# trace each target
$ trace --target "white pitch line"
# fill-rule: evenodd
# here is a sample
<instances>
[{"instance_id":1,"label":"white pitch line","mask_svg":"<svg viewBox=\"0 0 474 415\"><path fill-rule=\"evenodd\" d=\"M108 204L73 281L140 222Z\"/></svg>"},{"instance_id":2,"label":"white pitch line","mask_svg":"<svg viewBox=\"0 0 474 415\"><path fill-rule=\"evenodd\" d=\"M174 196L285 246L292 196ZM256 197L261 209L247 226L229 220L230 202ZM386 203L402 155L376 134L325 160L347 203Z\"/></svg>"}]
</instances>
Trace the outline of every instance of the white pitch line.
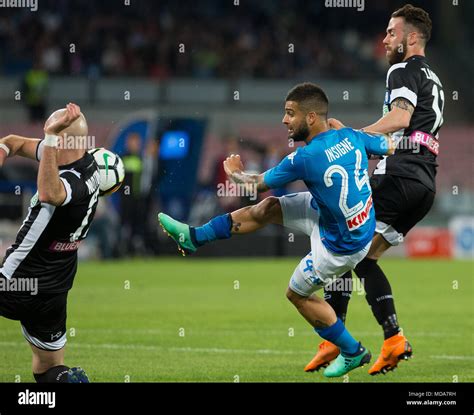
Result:
<instances>
[{"instance_id":1,"label":"white pitch line","mask_svg":"<svg viewBox=\"0 0 474 415\"><path fill-rule=\"evenodd\" d=\"M474 360L474 356L464 356L446 355L433 355L429 358L448 360Z\"/></svg>"},{"instance_id":2,"label":"white pitch line","mask_svg":"<svg viewBox=\"0 0 474 415\"><path fill-rule=\"evenodd\" d=\"M82 328L75 326L76 332L87 333L115 334L146 335L156 335L173 333L177 331L172 329L118 329L104 328ZM234 337L239 334L245 334L247 333L254 334L256 330L248 329L231 330L229 329L205 329L189 327L189 332L194 336L208 335L217 336L230 336ZM407 334L408 338L416 335L418 337L464 337L466 333L456 332L421 332L413 331ZM383 334L382 331L361 331L349 330L354 337L378 337L382 339ZM263 329L259 330L259 335L272 336L288 336L288 327L280 330L267 330ZM317 339L313 331L310 328L306 329L295 329L295 336L314 337ZM0 331L5 334L18 332L18 328L5 328Z\"/></svg>"},{"instance_id":3,"label":"white pitch line","mask_svg":"<svg viewBox=\"0 0 474 415\"><path fill-rule=\"evenodd\" d=\"M139 350L167 352L194 353L238 354L251 354L274 355L307 355L311 354L311 351L299 351L267 349L236 349L214 348L175 347L165 347L149 345L133 344L112 344L108 343L102 344L70 343L68 347L74 348L120 350ZM439 355L432 355L428 358L442 360L474 360L474 356ZM18 347L26 343L14 342L0 342L0 347Z\"/></svg>"},{"instance_id":4,"label":"white pitch line","mask_svg":"<svg viewBox=\"0 0 474 415\"><path fill-rule=\"evenodd\" d=\"M67 343L68 347L75 348L100 349L119 350L138 350L174 352L195 353L206 353L253 354L263 354L286 355L308 354L311 352L297 351L291 351L267 349L235 349L213 348L174 347L165 347L148 345L132 344L97 344L75 343ZM13 342L0 342L0 347L17 347L27 343Z\"/></svg>"}]
</instances>

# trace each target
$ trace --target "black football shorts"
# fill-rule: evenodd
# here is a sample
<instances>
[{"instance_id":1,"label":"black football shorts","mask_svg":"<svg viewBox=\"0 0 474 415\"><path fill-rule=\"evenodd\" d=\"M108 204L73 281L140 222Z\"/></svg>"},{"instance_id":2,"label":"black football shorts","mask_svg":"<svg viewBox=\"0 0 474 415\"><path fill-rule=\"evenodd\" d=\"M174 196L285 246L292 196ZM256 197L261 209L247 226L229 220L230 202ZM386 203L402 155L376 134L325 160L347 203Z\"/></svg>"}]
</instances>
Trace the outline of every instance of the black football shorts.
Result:
<instances>
[{"instance_id":1,"label":"black football shorts","mask_svg":"<svg viewBox=\"0 0 474 415\"><path fill-rule=\"evenodd\" d=\"M50 351L54 351L63 348L66 342L67 292L58 294L43 294L33 295L25 294L19 295L13 292L0 291L0 316L13 320L20 321L23 334L27 341L39 348ZM5 277L0 274L0 279Z\"/></svg>"},{"instance_id":2,"label":"black football shorts","mask_svg":"<svg viewBox=\"0 0 474 415\"><path fill-rule=\"evenodd\" d=\"M431 208L434 202L435 194L419 181L412 179L403 177L388 175L372 175L370 182L373 194L373 199L377 223L376 232L380 234L392 245L397 245L403 241L403 237L419 222L424 218Z\"/></svg>"}]
</instances>

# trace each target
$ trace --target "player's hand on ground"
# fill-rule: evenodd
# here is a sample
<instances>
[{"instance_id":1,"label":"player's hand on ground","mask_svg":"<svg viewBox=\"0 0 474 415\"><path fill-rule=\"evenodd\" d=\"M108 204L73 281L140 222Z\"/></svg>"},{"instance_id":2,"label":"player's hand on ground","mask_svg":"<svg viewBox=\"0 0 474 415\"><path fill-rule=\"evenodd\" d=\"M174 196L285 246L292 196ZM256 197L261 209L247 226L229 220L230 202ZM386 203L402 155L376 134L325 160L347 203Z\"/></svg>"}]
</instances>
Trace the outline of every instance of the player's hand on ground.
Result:
<instances>
[{"instance_id":1,"label":"player's hand on ground","mask_svg":"<svg viewBox=\"0 0 474 415\"><path fill-rule=\"evenodd\" d=\"M334 118L329 118L328 121L328 125L330 129L334 129L337 130L341 129L345 127L344 124L340 121Z\"/></svg>"},{"instance_id":2,"label":"player's hand on ground","mask_svg":"<svg viewBox=\"0 0 474 415\"><path fill-rule=\"evenodd\" d=\"M69 103L66 107L66 112L58 119L48 124L45 124L44 131L47 134L52 134L57 135L63 130L68 127L76 120L80 117L81 113L80 108L77 104Z\"/></svg>"},{"instance_id":3,"label":"player's hand on ground","mask_svg":"<svg viewBox=\"0 0 474 415\"><path fill-rule=\"evenodd\" d=\"M240 156L241 155L236 155L232 154L228 157L227 157L223 164L225 172L229 176L236 172L240 172L244 170L244 167L241 161Z\"/></svg>"}]
</instances>

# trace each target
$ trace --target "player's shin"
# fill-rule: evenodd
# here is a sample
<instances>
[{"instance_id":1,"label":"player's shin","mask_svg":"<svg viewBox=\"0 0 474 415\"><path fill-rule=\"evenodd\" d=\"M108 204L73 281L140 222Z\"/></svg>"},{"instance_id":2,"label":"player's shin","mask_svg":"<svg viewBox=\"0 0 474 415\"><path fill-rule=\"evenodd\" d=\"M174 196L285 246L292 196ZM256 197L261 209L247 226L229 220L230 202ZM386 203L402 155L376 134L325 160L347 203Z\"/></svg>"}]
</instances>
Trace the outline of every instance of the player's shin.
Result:
<instances>
[{"instance_id":1,"label":"player's shin","mask_svg":"<svg viewBox=\"0 0 474 415\"><path fill-rule=\"evenodd\" d=\"M366 293L366 298L378 323L381 325L384 333L384 338L387 339L399 333L400 329L398 323L391 287L389 281L375 259L365 258L356 266L355 270L359 278L363 281Z\"/></svg>"},{"instance_id":2,"label":"player's shin","mask_svg":"<svg viewBox=\"0 0 474 415\"><path fill-rule=\"evenodd\" d=\"M232 219L231 214L228 213L223 215L217 216L213 218L207 223L201 226L197 227L190 227L191 234L194 238L198 245L203 245L212 241L220 239L227 239L231 237L231 233Z\"/></svg>"},{"instance_id":3,"label":"player's shin","mask_svg":"<svg viewBox=\"0 0 474 415\"><path fill-rule=\"evenodd\" d=\"M345 323L348 306L351 297L352 291L352 275L350 270L332 283L324 288L324 298L329 305L333 308L337 317L344 323Z\"/></svg>"},{"instance_id":4,"label":"player's shin","mask_svg":"<svg viewBox=\"0 0 474 415\"><path fill-rule=\"evenodd\" d=\"M68 383L68 373L70 368L66 366L62 365L52 367L43 373L37 374L34 373L34 377L37 383Z\"/></svg>"},{"instance_id":5,"label":"player's shin","mask_svg":"<svg viewBox=\"0 0 474 415\"><path fill-rule=\"evenodd\" d=\"M323 338L327 341L332 343L339 347L341 352L329 366L324 371L324 377L339 377L358 367L363 366L369 362L371 358L371 353L357 341L352 336L345 327L342 321L338 318L335 323L327 327L321 328L315 327L315 331Z\"/></svg>"},{"instance_id":6,"label":"player's shin","mask_svg":"<svg viewBox=\"0 0 474 415\"><path fill-rule=\"evenodd\" d=\"M256 205L246 206L231 213L231 218L232 222L231 229L232 234L245 234L254 232L270 224L277 224L282 225L283 223L281 205L278 197L267 197Z\"/></svg>"},{"instance_id":7,"label":"player's shin","mask_svg":"<svg viewBox=\"0 0 474 415\"><path fill-rule=\"evenodd\" d=\"M324 339L334 344L340 348L341 352L347 355L352 355L358 352L360 344L350 334L345 327L343 322L336 316L334 311L326 301L314 295L307 297L300 296L288 288L287 295L288 299L293 303L299 312L313 327L316 332Z\"/></svg>"},{"instance_id":8,"label":"player's shin","mask_svg":"<svg viewBox=\"0 0 474 415\"><path fill-rule=\"evenodd\" d=\"M339 347L342 353L346 355L352 355L356 354L359 350L360 343L352 337L352 336L345 327L343 322L338 318L335 323L327 327L321 328L315 327L314 330L324 339L334 344Z\"/></svg>"}]
</instances>

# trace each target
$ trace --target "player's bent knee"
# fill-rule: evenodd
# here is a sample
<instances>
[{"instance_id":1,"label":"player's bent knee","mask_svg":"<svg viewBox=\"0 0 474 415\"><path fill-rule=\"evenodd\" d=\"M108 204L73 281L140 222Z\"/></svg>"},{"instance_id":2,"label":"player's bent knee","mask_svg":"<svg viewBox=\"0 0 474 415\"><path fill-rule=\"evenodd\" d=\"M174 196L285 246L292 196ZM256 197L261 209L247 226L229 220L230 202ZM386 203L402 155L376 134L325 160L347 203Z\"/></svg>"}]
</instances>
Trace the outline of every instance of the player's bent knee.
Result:
<instances>
[{"instance_id":1,"label":"player's bent knee","mask_svg":"<svg viewBox=\"0 0 474 415\"><path fill-rule=\"evenodd\" d=\"M387 241L386 241L382 235L378 234L376 234L373 239L372 242L371 246L367 255L367 258L374 260L378 260L392 245Z\"/></svg>"},{"instance_id":2,"label":"player's bent knee","mask_svg":"<svg viewBox=\"0 0 474 415\"><path fill-rule=\"evenodd\" d=\"M297 307L303 302L306 301L307 298L295 293L289 286L286 291L286 296L289 301Z\"/></svg>"}]
</instances>

